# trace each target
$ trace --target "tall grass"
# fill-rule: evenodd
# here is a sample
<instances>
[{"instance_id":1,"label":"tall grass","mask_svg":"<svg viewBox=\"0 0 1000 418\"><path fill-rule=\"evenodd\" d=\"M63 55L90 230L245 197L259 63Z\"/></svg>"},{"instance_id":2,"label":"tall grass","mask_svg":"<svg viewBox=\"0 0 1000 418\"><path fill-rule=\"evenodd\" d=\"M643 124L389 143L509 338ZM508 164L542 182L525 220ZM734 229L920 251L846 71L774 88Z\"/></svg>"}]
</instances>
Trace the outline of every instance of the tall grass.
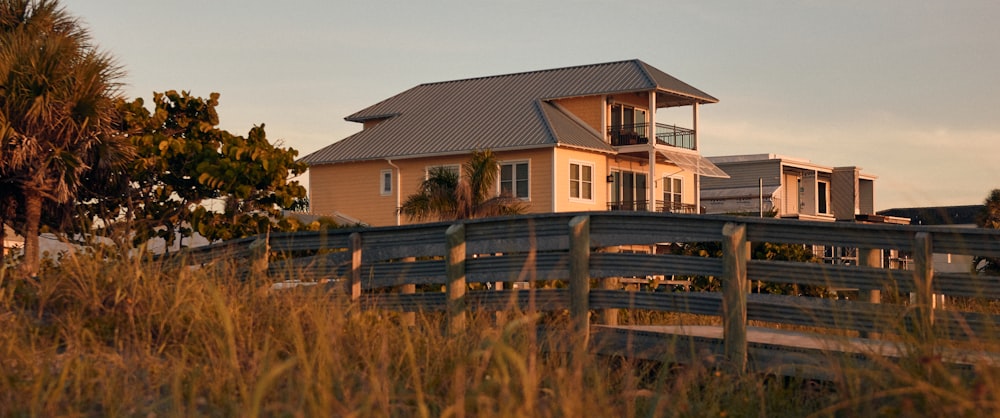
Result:
<instances>
[{"instance_id":1,"label":"tall grass","mask_svg":"<svg viewBox=\"0 0 1000 418\"><path fill-rule=\"evenodd\" d=\"M108 254L69 256L34 279L14 278L10 272L0 273L0 415L5 416L468 416L543 417L566 416L739 416L872 415L978 416L998 413L997 374L984 372L974 379L960 379L930 360L915 358L911 364L886 361L879 371L843 365L835 383L816 384L756 375L737 376L696 364L682 365L573 353L573 341L551 340L537 332L537 317L510 312L500 325L492 313L471 316L467 332L450 336L441 315L418 314L415 327L405 326L395 313L362 309L321 288L272 291L266 278L235 279L234 270L182 268L150 260L122 260Z\"/></svg>"}]
</instances>

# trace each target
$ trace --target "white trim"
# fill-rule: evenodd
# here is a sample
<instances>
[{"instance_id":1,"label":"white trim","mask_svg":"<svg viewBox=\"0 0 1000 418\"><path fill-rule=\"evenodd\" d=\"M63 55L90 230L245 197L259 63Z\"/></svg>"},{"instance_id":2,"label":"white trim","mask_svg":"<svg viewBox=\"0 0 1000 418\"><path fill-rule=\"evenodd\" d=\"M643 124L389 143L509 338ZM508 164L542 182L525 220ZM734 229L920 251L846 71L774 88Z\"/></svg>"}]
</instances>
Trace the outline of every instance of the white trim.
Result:
<instances>
[{"instance_id":1,"label":"white trim","mask_svg":"<svg viewBox=\"0 0 1000 418\"><path fill-rule=\"evenodd\" d=\"M379 176L379 188L380 196L389 196L393 195L395 187L393 183L394 174L392 169L381 169ZM386 176L388 173L388 183L386 177ZM386 190L386 186L388 186L388 190Z\"/></svg>"},{"instance_id":2,"label":"white trim","mask_svg":"<svg viewBox=\"0 0 1000 418\"><path fill-rule=\"evenodd\" d=\"M595 186L596 164L590 161L574 160L569 160L568 174L567 179L570 183L568 190L569 195L568 199L573 202L594 203L595 201ZM572 197L573 187L573 181L572 177L574 164L580 166L579 175L580 191L581 197ZM589 183L590 187L590 199L582 197L583 193L583 184L584 184L582 167L590 167L590 179Z\"/></svg>"},{"instance_id":3,"label":"white trim","mask_svg":"<svg viewBox=\"0 0 1000 418\"><path fill-rule=\"evenodd\" d=\"M551 210L553 213L558 212L558 206L557 202L559 202L562 196L557 196L557 192L558 188L557 183L559 180L556 148L554 146L552 149L550 163L550 190Z\"/></svg>"},{"instance_id":4,"label":"white trim","mask_svg":"<svg viewBox=\"0 0 1000 418\"><path fill-rule=\"evenodd\" d=\"M684 177L673 174L668 174L661 177L662 185L661 183L660 194L665 204L669 202L670 204L674 201L666 199L666 189L667 180L673 181L674 180L680 180L680 185L681 191L678 193L674 192L671 186L671 194L680 194L680 200L678 203L684 204L684 188L685 190L684 181Z\"/></svg>"}]
</instances>

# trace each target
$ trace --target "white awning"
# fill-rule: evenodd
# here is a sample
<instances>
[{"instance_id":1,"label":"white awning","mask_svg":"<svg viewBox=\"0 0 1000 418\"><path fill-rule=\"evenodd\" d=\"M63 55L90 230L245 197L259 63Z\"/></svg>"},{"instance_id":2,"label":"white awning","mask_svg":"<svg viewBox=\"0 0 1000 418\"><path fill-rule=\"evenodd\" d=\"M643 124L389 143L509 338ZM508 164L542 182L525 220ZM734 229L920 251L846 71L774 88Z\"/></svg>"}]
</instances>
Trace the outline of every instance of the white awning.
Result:
<instances>
[{"instance_id":1,"label":"white awning","mask_svg":"<svg viewBox=\"0 0 1000 418\"><path fill-rule=\"evenodd\" d=\"M685 152L677 150L670 150L658 148L656 151L678 166L688 171L691 171L703 176L709 177L726 178L730 178L730 176L709 160L694 152Z\"/></svg>"}]
</instances>

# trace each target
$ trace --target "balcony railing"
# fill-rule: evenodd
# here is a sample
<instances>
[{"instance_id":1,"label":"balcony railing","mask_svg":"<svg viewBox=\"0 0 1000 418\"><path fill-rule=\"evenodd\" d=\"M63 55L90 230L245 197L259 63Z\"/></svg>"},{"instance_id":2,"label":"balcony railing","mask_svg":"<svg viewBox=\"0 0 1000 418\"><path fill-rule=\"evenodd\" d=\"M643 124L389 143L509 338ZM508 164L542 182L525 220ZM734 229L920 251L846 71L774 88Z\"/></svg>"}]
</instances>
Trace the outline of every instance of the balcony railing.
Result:
<instances>
[{"instance_id":1,"label":"balcony railing","mask_svg":"<svg viewBox=\"0 0 1000 418\"><path fill-rule=\"evenodd\" d=\"M699 213L698 205L658 200L654 202L654 207L656 211L670 213ZM608 203L608 210L613 211L648 211L648 201L644 200L634 200L632 201L626 201L612 202Z\"/></svg>"},{"instance_id":2,"label":"balcony railing","mask_svg":"<svg viewBox=\"0 0 1000 418\"><path fill-rule=\"evenodd\" d=\"M671 146L695 150L697 146L695 138L695 131L690 129L679 127L674 125L656 124L656 140L658 144ZM649 142L647 135L647 123L639 123L619 126L608 127L608 134L611 140L612 146L622 146L644 144Z\"/></svg>"}]
</instances>

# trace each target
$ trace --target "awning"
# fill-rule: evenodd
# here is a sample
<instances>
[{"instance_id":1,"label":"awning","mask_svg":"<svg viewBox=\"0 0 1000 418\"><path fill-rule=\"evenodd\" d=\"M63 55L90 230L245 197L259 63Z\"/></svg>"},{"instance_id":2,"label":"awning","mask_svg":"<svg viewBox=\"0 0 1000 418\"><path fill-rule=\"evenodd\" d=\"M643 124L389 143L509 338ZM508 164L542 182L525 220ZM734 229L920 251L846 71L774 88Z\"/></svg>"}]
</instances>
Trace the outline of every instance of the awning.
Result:
<instances>
[{"instance_id":1,"label":"awning","mask_svg":"<svg viewBox=\"0 0 1000 418\"><path fill-rule=\"evenodd\" d=\"M730 178L730 176L709 160L696 153L692 153L658 148L656 151L681 168L691 171L703 176L721 178Z\"/></svg>"}]
</instances>

